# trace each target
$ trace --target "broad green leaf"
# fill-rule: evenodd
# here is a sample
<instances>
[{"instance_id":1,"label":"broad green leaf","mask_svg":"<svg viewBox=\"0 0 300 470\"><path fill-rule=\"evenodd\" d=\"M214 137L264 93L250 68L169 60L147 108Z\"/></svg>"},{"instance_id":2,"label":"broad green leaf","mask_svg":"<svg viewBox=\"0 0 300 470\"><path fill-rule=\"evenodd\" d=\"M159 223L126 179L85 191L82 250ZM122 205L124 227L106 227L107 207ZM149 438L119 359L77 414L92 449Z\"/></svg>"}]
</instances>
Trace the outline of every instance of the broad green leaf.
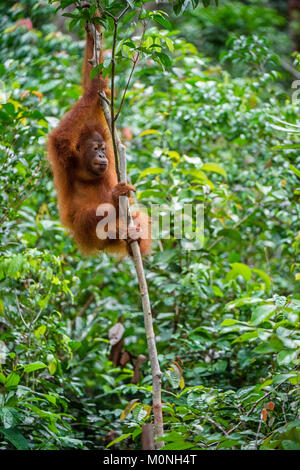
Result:
<instances>
[{"instance_id":1,"label":"broad green leaf","mask_svg":"<svg viewBox=\"0 0 300 470\"><path fill-rule=\"evenodd\" d=\"M265 354L276 353L282 350L283 345L282 344L277 338L273 338L268 341L260 344L254 349L254 352L258 354Z\"/></svg>"},{"instance_id":2,"label":"broad green leaf","mask_svg":"<svg viewBox=\"0 0 300 470\"><path fill-rule=\"evenodd\" d=\"M9 441L16 449L21 450L28 450L29 448L28 442L24 437L16 428L12 429L5 429L0 427L0 433L4 434L5 439Z\"/></svg>"},{"instance_id":3,"label":"broad green leaf","mask_svg":"<svg viewBox=\"0 0 300 470\"><path fill-rule=\"evenodd\" d=\"M31 372L41 369L46 368L47 366L46 364L39 362L35 363L32 363L25 366L24 367L24 372L28 373Z\"/></svg>"},{"instance_id":4,"label":"broad green leaf","mask_svg":"<svg viewBox=\"0 0 300 470\"><path fill-rule=\"evenodd\" d=\"M165 41L169 50L172 52L174 51L174 46L172 40L169 38L167 37L163 39L165 40Z\"/></svg>"},{"instance_id":5,"label":"broad green leaf","mask_svg":"<svg viewBox=\"0 0 300 470\"><path fill-rule=\"evenodd\" d=\"M225 307L225 310L231 310L231 309L246 305L249 305L262 302L264 301L263 299L256 297L243 297L245 298L241 298L228 303Z\"/></svg>"},{"instance_id":6,"label":"broad green leaf","mask_svg":"<svg viewBox=\"0 0 300 470\"><path fill-rule=\"evenodd\" d=\"M258 336L258 332L256 331L252 331L243 334L237 338L233 341L233 344L236 343L248 342L249 341L252 339L256 339Z\"/></svg>"},{"instance_id":7,"label":"broad green leaf","mask_svg":"<svg viewBox=\"0 0 300 470\"><path fill-rule=\"evenodd\" d=\"M180 161L180 154L178 152L174 151L167 151L166 153L174 162L179 163Z\"/></svg>"},{"instance_id":8,"label":"broad green leaf","mask_svg":"<svg viewBox=\"0 0 300 470\"><path fill-rule=\"evenodd\" d=\"M123 17L122 22L125 24L132 20L136 15L137 12L136 11L132 11L130 12Z\"/></svg>"},{"instance_id":9,"label":"broad green leaf","mask_svg":"<svg viewBox=\"0 0 300 470\"><path fill-rule=\"evenodd\" d=\"M129 434L124 434L120 436L111 442L106 446L108 448L115 444L119 442L121 442L121 441L126 439L132 435L132 433L127 433Z\"/></svg>"},{"instance_id":10,"label":"broad green leaf","mask_svg":"<svg viewBox=\"0 0 300 470\"><path fill-rule=\"evenodd\" d=\"M151 407L143 405L144 404L139 403L138 405L133 408L132 413L133 418L137 421L140 422L146 418L148 416L149 412L149 407L151 410Z\"/></svg>"},{"instance_id":11,"label":"broad green leaf","mask_svg":"<svg viewBox=\"0 0 300 470\"><path fill-rule=\"evenodd\" d=\"M285 450L300 450L300 444L290 440L284 440L282 441L282 445L284 449Z\"/></svg>"},{"instance_id":12,"label":"broad green leaf","mask_svg":"<svg viewBox=\"0 0 300 470\"><path fill-rule=\"evenodd\" d=\"M289 165L290 170L293 171L293 172L296 176L300 178L300 170L293 166L294 165Z\"/></svg>"},{"instance_id":13,"label":"broad green leaf","mask_svg":"<svg viewBox=\"0 0 300 470\"><path fill-rule=\"evenodd\" d=\"M189 169L191 170L183 170L183 174L191 175L192 176L198 180L206 184L212 189L214 189L214 184L208 179L206 175L203 171L194 169Z\"/></svg>"},{"instance_id":14,"label":"broad green leaf","mask_svg":"<svg viewBox=\"0 0 300 470\"><path fill-rule=\"evenodd\" d=\"M169 67L172 63L171 59L170 58L167 54L160 52L154 52L156 53L152 56L155 58L155 56L158 57L161 62L164 66Z\"/></svg>"},{"instance_id":15,"label":"broad green leaf","mask_svg":"<svg viewBox=\"0 0 300 470\"><path fill-rule=\"evenodd\" d=\"M54 375L56 371L57 367L57 359L55 357L51 357L49 358L48 359L48 368L51 375ZM50 354L49 356L51 356Z\"/></svg>"},{"instance_id":16,"label":"broad green leaf","mask_svg":"<svg viewBox=\"0 0 300 470\"><path fill-rule=\"evenodd\" d=\"M190 443L186 442L183 440L179 440L174 443L168 444L163 447L162 450L181 450L190 449L194 447L195 447L195 443Z\"/></svg>"},{"instance_id":17,"label":"broad green leaf","mask_svg":"<svg viewBox=\"0 0 300 470\"><path fill-rule=\"evenodd\" d=\"M169 368L165 373L165 374L171 385L174 389L175 389L181 386L180 385L181 376L180 376L175 372L173 368Z\"/></svg>"},{"instance_id":18,"label":"broad green leaf","mask_svg":"<svg viewBox=\"0 0 300 470\"><path fill-rule=\"evenodd\" d=\"M260 277L261 277L265 284L268 291L271 287L272 281L269 275L264 272L265 271L258 269L254 269L253 267L252 271L258 275Z\"/></svg>"},{"instance_id":19,"label":"broad green leaf","mask_svg":"<svg viewBox=\"0 0 300 470\"><path fill-rule=\"evenodd\" d=\"M36 329L34 333L35 337L39 338L39 337L44 335L46 331L47 328L46 325L41 325L40 327Z\"/></svg>"},{"instance_id":20,"label":"broad green leaf","mask_svg":"<svg viewBox=\"0 0 300 470\"><path fill-rule=\"evenodd\" d=\"M155 175L165 173L165 170L161 168L147 168L140 173L139 178L141 179L146 176L151 175Z\"/></svg>"},{"instance_id":21,"label":"broad green leaf","mask_svg":"<svg viewBox=\"0 0 300 470\"><path fill-rule=\"evenodd\" d=\"M233 448L231 447L235 446L239 445L239 440L228 439L224 439L217 447L217 449L228 448Z\"/></svg>"},{"instance_id":22,"label":"broad green leaf","mask_svg":"<svg viewBox=\"0 0 300 470\"><path fill-rule=\"evenodd\" d=\"M224 168L222 168L219 164L215 163L205 163L200 169L200 170L205 171L209 171L217 173L227 178L227 174Z\"/></svg>"},{"instance_id":23,"label":"broad green leaf","mask_svg":"<svg viewBox=\"0 0 300 470\"><path fill-rule=\"evenodd\" d=\"M213 284L212 288L215 296L220 297L224 297L224 295L222 291L218 286L214 285Z\"/></svg>"},{"instance_id":24,"label":"broad green leaf","mask_svg":"<svg viewBox=\"0 0 300 470\"><path fill-rule=\"evenodd\" d=\"M152 17L154 20L165 28L169 30L173 29L172 28L172 24L165 18L159 15L155 14Z\"/></svg>"},{"instance_id":25,"label":"broad green leaf","mask_svg":"<svg viewBox=\"0 0 300 470\"><path fill-rule=\"evenodd\" d=\"M226 279L231 280L237 278L240 274L245 280L246 281L250 281L252 274L251 269L246 265L242 263L233 263L232 266L232 270L226 275Z\"/></svg>"},{"instance_id":26,"label":"broad green leaf","mask_svg":"<svg viewBox=\"0 0 300 470\"><path fill-rule=\"evenodd\" d=\"M18 276L19 274L24 261L23 258L24 257L20 254L17 255L13 257L15 258L10 259L8 264L7 267L7 275L11 277L18 278Z\"/></svg>"},{"instance_id":27,"label":"broad green leaf","mask_svg":"<svg viewBox=\"0 0 300 470\"><path fill-rule=\"evenodd\" d=\"M55 405L56 405L57 401L56 397L52 395L46 394L45 397L49 402Z\"/></svg>"},{"instance_id":28,"label":"broad green leaf","mask_svg":"<svg viewBox=\"0 0 300 470\"><path fill-rule=\"evenodd\" d=\"M253 312L251 317L251 321L254 325L258 325L272 317L277 307L273 304L265 304L267 305L263 305L256 307L256 308Z\"/></svg>"},{"instance_id":29,"label":"broad green leaf","mask_svg":"<svg viewBox=\"0 0 300 470\"><path fill-rule=\"evenodd\" d=\"M297 357L299 351L291 350L283 350L279 352L277 357L277 361L279 365L289 365L293 363L293 362Z\"/></svg>"},{"instance_id":30,"label":"broad green leaf","mask_svg":"<svg viewBox=\"0 0 300 470\"><path fill-rule=\"evenodd\" d=\"M11 372L7 377L5 381L5 386L6 388L13 387L17 386L20 380L20 376L16 373L15 372Z\"/></svg>"},{"instance_id":31,"label":"broad green leaf","mask_svg":"<svg viewBox=\"0 0 300 470\"><path fill-rule=\"evenodd\" d=\"M223 326L231 326L231 325L239 323L239 321L234 319L225 319L221 324L220 326L222 327Z\"/></svg>"},{"instance_id":32,"label":"broad green leaf","mask_svg":"<svg viewBox=\"0 0 300 470\"><path fill-rule=\"evenodd\" d=\"M300 148L300 144L284 144L280 145L277 145L272 147L272 150L283 149L298 149Z\"/></svg>"},{"instance_id":33,"label":"broad green leaf","mask_svg":"<svg viewBox=\"0 0 300 470\"><path fill-rule=\"evenodd\" d=\"M12 408L6 407L2 407L0 410L0 415L4 428L7 429L11 428L16 424L15 417L13 411L16 411Z\"/></svg>"}]
</instances>

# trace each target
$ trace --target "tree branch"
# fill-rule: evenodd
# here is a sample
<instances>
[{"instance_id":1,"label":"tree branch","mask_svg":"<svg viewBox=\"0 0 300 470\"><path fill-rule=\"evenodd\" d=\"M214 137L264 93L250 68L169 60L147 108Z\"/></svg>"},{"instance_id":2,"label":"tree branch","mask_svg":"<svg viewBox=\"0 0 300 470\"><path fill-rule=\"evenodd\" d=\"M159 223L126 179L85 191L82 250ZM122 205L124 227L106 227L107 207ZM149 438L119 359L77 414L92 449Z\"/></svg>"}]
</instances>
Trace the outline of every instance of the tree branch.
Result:
<instances>
[{"instance_id":1,"label":"tree branch","mask_svg":"<svg viewBox=\"0 0 300 470\"><path fill-rule=\"evenodd\" d=\"M153 383L152 394L154 421L154 436L156 440L156 448L161 448L164 444L161 439L163 435L163 424L161 394L161 372L158 359L151 308L147 284L139 245L137 241L131 243L132 253L138 279L144 316L144 321ZM108 101L104 92L100 93L101 101L104 114L111 132L115 153L116 167L119 167L120 171L117 180L127 182L126 161L126 148L122 143L114 125L115 118L114 111L114 84L115 62L115 55L117 35L117 19L114 19L114 33L112 53L112 73L111 104L109 109ZM120 202L128 215L129 221L129 226L133 226L134 222L131 216L128 198L123 197ZM95 27L95 34L99 34Z\"/></svg>"}]
</instances>

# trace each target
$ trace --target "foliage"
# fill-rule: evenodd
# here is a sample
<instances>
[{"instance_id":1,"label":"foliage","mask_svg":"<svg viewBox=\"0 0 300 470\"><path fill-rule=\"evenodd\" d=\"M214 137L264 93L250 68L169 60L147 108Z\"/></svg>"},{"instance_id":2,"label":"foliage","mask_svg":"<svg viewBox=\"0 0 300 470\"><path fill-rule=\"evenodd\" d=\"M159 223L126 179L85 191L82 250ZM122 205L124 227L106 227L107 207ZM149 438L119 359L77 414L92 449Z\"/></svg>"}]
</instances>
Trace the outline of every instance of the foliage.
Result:
<instances>
[{"instance_id":1,"label":"foliage","mask_svg":"<svg viewBox=\"0 0 300 470\"><path fill-rule=\"evenodd\" d=\"M198 8L181 16L176 19L176 24L180 35L187 39L197 46L201 52L207 55L218 59L220 53L224 52L227 40L234 35L239 36L244 35L248 37L255 35L260 35L272 42L272 46L278 54L283 54L287 53L290 47L290 39L284 31L287 25L286 18L276 8L270 8L269 2L262 0L254 0L250 2L228 1L220 2L218 7L211 6L210 8ZM276 35L276 41L274 41L274 35ZM188 19L184 17L188 15Z\"/></svg>"},{"instance_id":2,"label":"foliage","mask_svg":"<svg viewBox=\"0 0 300 470\"><path fill-rule=\"evenodd\" d=\"M272 38L250 22L256 38L244 31L229 41L221 64L215 65L193 45L175 34L171 17L148 10L143 13L149 23L142 42L133 29L141 25L137 17L128 19L129 29L122 28L118 46L117 87L121 98L134 54L140 53L133 84L126 95L120 123L129 154L128 172L138 191L138 200L146 205L175 203L204 204L204 243L202 249L186 250L171 230L170 238L154 242L153 255L145 262L154 316L163 381L165 449L299 449L299 314L300 310L299 219L299 133L285 133L286 124L298 126L299 107L292 104L287 91L278 85L274 68L279 66L269 42ZM53 7L43 3L41 10L29 1L13 5L1 15L0 62L2 104L0 110L1 199L0 304L0 429L1 448L34 449L104 448L141 449L141 425L151 418L151 378L147 361L141 366L142 376L137 385L130 383L134 373L132 364L116 368L109 359L108 331L120 318L125 328L124 343L133 358L147 353L138 289L131 260L118 260L102 255L97 258L83 258L58 221L55 192L45 156L46 134L80 94L80 57L85 43L60 32L54 26ZM270 28L280 27L275 12L266 8L265 17ZM191 38L199 31L191 19L197 10L180 20L192 29ZM221 29L220 10L205 10ZM78 13L78 21L69 25L78 31L86 13ZM107 45L111 45L111 29L106 22ZM236 60L240 68L230 73ZM110 71L109 54L105 70ZM180 9L184 2L173 3Z\"/></svg>"}]
</instances>

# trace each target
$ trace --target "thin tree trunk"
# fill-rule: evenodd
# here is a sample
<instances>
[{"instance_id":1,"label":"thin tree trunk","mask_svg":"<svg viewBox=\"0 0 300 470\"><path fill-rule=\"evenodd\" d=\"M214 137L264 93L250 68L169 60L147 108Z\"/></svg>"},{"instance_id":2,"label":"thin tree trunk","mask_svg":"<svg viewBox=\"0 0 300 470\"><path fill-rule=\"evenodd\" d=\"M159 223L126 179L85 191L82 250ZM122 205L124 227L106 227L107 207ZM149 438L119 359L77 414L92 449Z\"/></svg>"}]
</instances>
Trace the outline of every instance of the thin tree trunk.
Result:
<instances>
[{"instance_id":1,"label":"thin tree trunk","mask_svg":"<svg viewBox=\"0 0 300 470\"><path fill-rule=\"evenodd\" d=\"M158 359L156 344L153 326L153 321L147 283L139 245L137 241L131 243L132 253L138 279L144 316L144 321L153 382L152 394L154 422L154 437L156 440L155 444L156 448L161 448L164 444L161 439L163 435L163 424L161 394L161 372ZM126 157L126 148L122 143L115 127L113 107L108 105L108 101L104 92L100 95L104 113L114 141L113 144L115 150L116 168L118 168L120 173L120 181L127 182ZM95 67L97 64L97 60L99 56L99 51L101 47L101 40L100 35L93 24L90 25L94 39L95 45L94 57L90 61ZM134 224L133 220L130 214L130 210L128 198L122 197L120 203L123 207L123 213L128 214L129 226ZM111 99L114 99L113 92Z\"/></svg>"}]
</instances>

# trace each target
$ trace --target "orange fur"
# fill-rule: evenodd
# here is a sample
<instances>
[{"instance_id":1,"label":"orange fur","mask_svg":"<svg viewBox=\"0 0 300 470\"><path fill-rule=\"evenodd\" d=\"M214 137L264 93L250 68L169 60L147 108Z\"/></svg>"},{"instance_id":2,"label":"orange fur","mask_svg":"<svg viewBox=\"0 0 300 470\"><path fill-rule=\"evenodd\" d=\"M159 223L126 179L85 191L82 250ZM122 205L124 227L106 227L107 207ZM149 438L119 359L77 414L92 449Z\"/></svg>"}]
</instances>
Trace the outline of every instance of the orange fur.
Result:
<instances>
[{"instance_id":1,"label":"orange fur","mask_svg":"<svg viewBox=\"0 0 300 470\"><path fill-rule=\"evenodd\" d=\"M93 55L93 39L90 33L87 34L83 73L83 82L84 94L68 113L62 119L58 127L51 132L48 138L48 158L51 164L58 197L58 202L61 221L72 233L79 248L86 254L91 254L103 250L123 256L129 253L129 247L126 241L121 239L111 240L112 239L100 240L96 234L96 226L101 217L96 215L96 208L103 203L111 203L118 210L118 204L113 196L113 192L118 193L118 184L115 166L114 154L109 129L102 109L98 92L106 88L106 82L101 78L90 79L90 73L92 66L88 61ZM106 153L108 161L108 167L105 173L99 177L88 176L77 147L78 144L85 146L87 140L95 131L99 132L106 144ZM149 233L150 220L146 214L137 213L135 217L144 233ZM140 240L140 247L143 255L149 254L151 247L151 241L150 237ZM117 219L117 237L120 223ZM100 62L104 59L101 53Z\"/></svg>"}]
</instances>

